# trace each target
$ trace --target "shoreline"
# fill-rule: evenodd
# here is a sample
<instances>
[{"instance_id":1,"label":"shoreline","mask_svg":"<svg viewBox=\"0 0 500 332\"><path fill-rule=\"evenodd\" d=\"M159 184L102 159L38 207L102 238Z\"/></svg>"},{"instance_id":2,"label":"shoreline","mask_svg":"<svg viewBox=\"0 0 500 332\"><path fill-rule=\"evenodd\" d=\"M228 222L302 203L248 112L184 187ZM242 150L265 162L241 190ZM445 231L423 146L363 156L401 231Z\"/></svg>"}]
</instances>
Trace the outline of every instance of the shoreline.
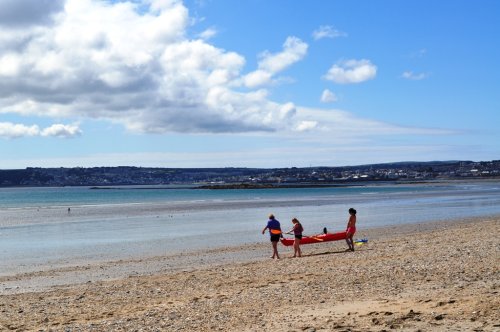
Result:
<instances>
[{"instance_id":1,"label":"shoreline","mask_svg":"<svg viewBox=\"0 0 500 332\"><path fill-rule=\"evenodd\" d=\"M29 270L24 269L14 270L0 275L0 295L30 292L40 292L49 290L53 287L67 286L120 279L132 276L146 276L161 273L168 273L178 271L188 271L220 265L245 263L263 260L267 260L269 248L268 235L262 236L262 241L234 246L216 246L203 249L194 249L162 255L153 255L139 258L135 256L113 260L100 259L97 257L81 258L77 261L71 261L67 260L63 263L59 261L48 262ZM442 229L480 222L485 219L495 219L500 220L500 215L466 218L454 220L441 220L385 226L381 226L358 229L355 238L368 238L371 243L378 240L385 240L389 235L402 236ZM306 245L303 250L312 249L316 251L326 247L342 247L346 245L344 240L325 244ZM285 247L280 242L279 247L280 252L293 251L292 247Z\"/></svg>"},{"instance_id":2,"label":"shoreline","mask_svg":"<svg viewBox=\"0 0 500 332\"><path fill-rule=\"evenodd\" d=\"M342 241L303 246L304 257L299 259L288 258L293 252L280 245L281 261L267 259L271 249L267 237L257 244L133 260L84 265L11 276L0 277L0 329L29 330L147 330L212 331L257 330L294 331L377 331L395 329L435 331L459 330L500 331L500 274L498 270L500 263L500 216L435 222L359 230L355 238L369 237L369 244L360 246L355 252L345 252L346 244Z\"/></svg>"},{"instance_id":3,"label":"shoreline","mask_svg":"<svg viewBox=\"0 0 500 332\"><path fill-rule=\"evenodd\" d=\"M191 189L225 190L244 189L270 189L293 188L336 188L359 187L382 186L415 185L430 185L481 182L498 182L500 178L498 177L476 179L472 178L448 178L426 179L419 180L417 179L406 179L389 180L385 179L381 180L337 180L337 181L321 183L313 182L282 183L278 184L274 183L250 183L246 182L238 183L210 184L199 185L198 187L194 187Z\"/></svg>"},{"instance_id":4,"label":"shoreline","mask_svg":"<svg viewBox=\"0 0 500 332\"><path fill-rule=\"evenodd\" d=\"M242 182L234 183L211 184L202 182L165 184L135 184L83 185L42 185L38 186L28 185L14 185L10 186L0 185L0 189L53 188L87 188L90 190L123 190L127 189L146 190L164 190L187 189L206 189L210 190L229 189L269 189L292 188L304 188L353 187L407 185L416 185L458 183L485 182L500 182L500 176L492 176L488 177L443 178L427 179L401 179L389 180L385 179L355 180L350 179L346 180L338 180L330 182L297 182L269 183L265 182L259 183Z\"/></svg>"}]
</instances>

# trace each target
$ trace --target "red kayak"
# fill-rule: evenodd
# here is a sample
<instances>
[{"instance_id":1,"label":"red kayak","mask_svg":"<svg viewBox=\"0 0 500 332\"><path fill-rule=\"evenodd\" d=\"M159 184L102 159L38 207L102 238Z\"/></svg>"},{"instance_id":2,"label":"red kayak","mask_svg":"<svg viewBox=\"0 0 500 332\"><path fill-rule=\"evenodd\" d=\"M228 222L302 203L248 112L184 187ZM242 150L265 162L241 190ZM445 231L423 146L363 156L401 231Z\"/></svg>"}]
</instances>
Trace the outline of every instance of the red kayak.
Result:
<instances>
[{"instance_id":1,"label":"red kayak","mask_svg":"<svg viewBox=\"0 0 500 332\"><path fill-rule=\"evenodd\" d=\"M309 244L325 242L343 240L347 239L346 238L346 232L340 232L338 233L333 233L321 234L313 236L304 236L301 240L300 244ZM294 242L294 238L282 238L281 243L286 246L292 246Z\"/></svg>"}]
</instances>

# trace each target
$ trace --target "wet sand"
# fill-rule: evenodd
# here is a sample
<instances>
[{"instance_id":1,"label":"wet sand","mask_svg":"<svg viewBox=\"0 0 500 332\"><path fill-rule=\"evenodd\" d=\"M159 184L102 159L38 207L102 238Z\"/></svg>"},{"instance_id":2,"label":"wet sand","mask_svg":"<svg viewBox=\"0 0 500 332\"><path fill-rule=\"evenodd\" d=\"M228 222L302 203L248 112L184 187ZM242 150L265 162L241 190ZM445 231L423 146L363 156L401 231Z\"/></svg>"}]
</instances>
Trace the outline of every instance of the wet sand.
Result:
<instances>
[{"instance_id":1,"label":"wet sand","mask_svg":"<svg viewBox=\"0 0 500 332\"><path fill-rule=\"evenodd\" d=\"M290 258L293 249L280 246L282 260L267 259L271 252L267 237L259 244L135 260L88 264L83 262L53 269L46 267L37 272L0 277L0 330L25 331L318 331L500 331L500 217L363 230L361 224L357 237L368 237L368 244L358 246L356 252L346 252L345 241L303 246L304 258Z\"/></svg>"}]
</instances>

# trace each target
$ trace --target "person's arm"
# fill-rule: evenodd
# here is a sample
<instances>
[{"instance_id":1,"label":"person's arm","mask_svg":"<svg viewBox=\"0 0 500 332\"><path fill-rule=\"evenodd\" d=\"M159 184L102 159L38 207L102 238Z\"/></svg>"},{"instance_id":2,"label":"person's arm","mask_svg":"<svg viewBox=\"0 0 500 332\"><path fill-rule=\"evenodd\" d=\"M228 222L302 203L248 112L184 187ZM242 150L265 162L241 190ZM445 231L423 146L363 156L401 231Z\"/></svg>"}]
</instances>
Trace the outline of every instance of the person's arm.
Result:
<instances>
[{"instance_id":1,"label":"person's arm","mask_svg":"<svg viewBox=\"0 0 500 332\"><path fill-rule=\"evenodd\" d=\"M267 225L262 231L262 234L265 234L265 232L268 227Z\"/></svg>"},{"instance_id":2,"label":"person's arm","mask_svg":"<svg viewBox=\"0 0 500 332\"><path fill-rule=\"evenodd\" d=\"M286 234L290 234L297 228L297 224L296 224L291 228L293 229L291 229L287 232L286 233Z\"/></svg>"}]
</instances>

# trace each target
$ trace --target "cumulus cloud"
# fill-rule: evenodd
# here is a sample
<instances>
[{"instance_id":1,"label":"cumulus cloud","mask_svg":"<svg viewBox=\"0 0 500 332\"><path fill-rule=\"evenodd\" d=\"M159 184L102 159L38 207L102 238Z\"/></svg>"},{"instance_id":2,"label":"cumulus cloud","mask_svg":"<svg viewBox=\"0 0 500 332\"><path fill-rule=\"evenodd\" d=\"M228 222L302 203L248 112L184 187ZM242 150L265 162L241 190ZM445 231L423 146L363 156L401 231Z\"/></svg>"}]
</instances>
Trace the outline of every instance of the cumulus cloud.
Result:
<instances>
[{"instance_id":1,"label":"cumulus cloud","mask_svg":"<svg viewBox=\"0 0 500 332\"><path fill-rule=\"evenodd\" d=\"M40 133L41 136L49 136L56 137L69 138L81 135L83 133L77 125L71 125L55 124L42 130Z\"/></svg>"},{"instance_id":2,"label":"cumulus cloud","mask_svg":"<svg viewBox=\"0 0 500 332\"><path fill-rule=\"evenodd\" d=\"M347 37L347 33L338 30L331 26L325 25L326 26L321 26L312 33L313 39L318 40L325 38L330 38Z\"/></svg>"},{"instance_id":3,"label":"cumulus cloud","mask_svg":"<svg viewBox=\"0 0 500 332\"><path fill-rule=\"evenodd\" d=\"M421 80L425 79L430 75L427 73L418 73L418 74L411 71L405 71L401 76L402 78L410 80Z\"/></svg>"},{"instance_id":4,"label":"cumulus cloud","mask_svg":"<svg viewBox=\"0 0 500 332\"><path fill-rule=\"evenodd\" d=\"M334 93L327 89L325 89L322 93L321 98L322 99L320 99L322 103L328 103L335 102L339 99L338 98Z\"/></svg>"},{"instance_id":5,"label":"cumulus cloud","mask_svg":"<svg viewBox=\"0 0 500 332\"><path fill-rule=\"evenodd\" d=\"M68 138L80 135L82 130L76 125L71 125L55 124L42 130L40 130L39 126L35 125L28 126L23 124L16 124L8 122L0 122L0 137L9 138L17 138L30 136L61 137Z\"/></svg>"},{"instance_id":6,"label":"cumulus cloud","mask_svg":"<svg viewBox=\"0 0 500 332\"><path fill-rule=\"evenodd\" d=\"M188 38L187 28L192 24L187 9L180 0L105 1L87 0L46 1L42 0L8 0L0 2L12 18L7 29L0 29L0 112L57 118L102 119L122 124L131 131L151 133L182 132L229 132L272 131L294 127L295 106L289 103L281 104L269 101L267 91L257 88L273 81L276 75L303 58L307 52L307 44L295 37L286 38L281 52L273 54L266 52L261 55L257 70L247 73L242 72L246 61L241 55L215 47L205 41L216 32L209 29L197 39ZM66 126L39 131L40 135L72 136L78 132ZM18 3L38 9L21 13ZM22 17L23 24L17 24L15 17Z\"/></svg>"},{"instance_id":7,"label":"cumulus cloud","mask_svg":"<svg viewBox=\"0 0 500 332\"><path fill-rule=\"evenodd\" d=\"M8 122L0 122L0 137L13 138L17 138L27 136L35 136L39 134L39 127L36 125L28 126L20 124L15 124Z\"/></svg>"},{"instance_id":8,"label":"cumulus cloud","mask_svg":"<svg viewBox=\"0 0 500 332\"><path fill-rule=\"evenodd\" d=\"M364 59L360 60L350 59L352 60L341 61L331 67L327 73L324 78L339 84L345 84L360 83L369 80L374 79L376 75L377 71L377 67L368 60Z\"/></svg>"},{"instance_id":9,"label":"cumulus cloud","mask_svg":"<svg viewBox=\"0 0 500 332\"><path fill-rule=\"evenodd\" d=\"M288 37L283 46L283 51L275 54L265 52L260 55L259 65L257 70L248 74L244 77L244 82L247 87L253 88L270 83L273 76L278 73L284 70L293 64L303 59L307 53L308 45L298 38L296 37Z\"/></svg>"}]
</instances>

